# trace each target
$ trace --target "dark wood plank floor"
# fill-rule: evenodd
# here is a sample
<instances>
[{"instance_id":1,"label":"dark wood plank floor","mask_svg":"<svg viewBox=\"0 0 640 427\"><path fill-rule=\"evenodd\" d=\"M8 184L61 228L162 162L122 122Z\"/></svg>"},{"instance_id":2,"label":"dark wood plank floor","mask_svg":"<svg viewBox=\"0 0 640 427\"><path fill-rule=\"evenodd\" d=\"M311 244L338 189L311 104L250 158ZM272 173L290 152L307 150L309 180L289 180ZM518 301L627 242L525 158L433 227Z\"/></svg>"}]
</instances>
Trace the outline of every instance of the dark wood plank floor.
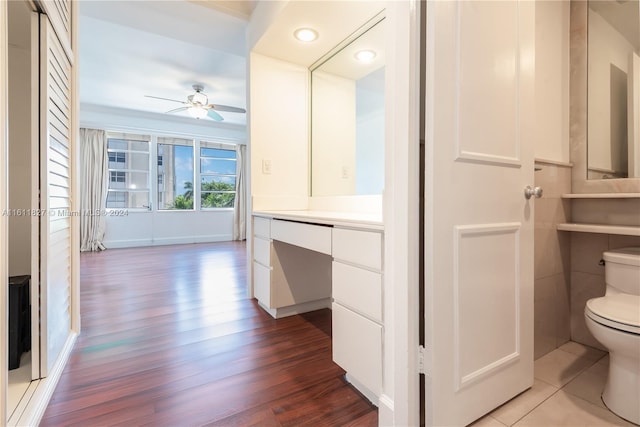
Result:
<instances>
[{"instance_id":1,"label":"dark wood plank floor","mask_svg":"<svg viewBox=\"0 0 640 427\"><path fill-rule=\"evenodd\" d=\"M378 410L342 379L345 372L331 361L331 316L328 309L274 321L246 296L245 244L236 242L111 250L100 253L83 254L81 258L81 297L82 331L40 426L198 426L376 426Z\"/></svg>"}]
</instances>

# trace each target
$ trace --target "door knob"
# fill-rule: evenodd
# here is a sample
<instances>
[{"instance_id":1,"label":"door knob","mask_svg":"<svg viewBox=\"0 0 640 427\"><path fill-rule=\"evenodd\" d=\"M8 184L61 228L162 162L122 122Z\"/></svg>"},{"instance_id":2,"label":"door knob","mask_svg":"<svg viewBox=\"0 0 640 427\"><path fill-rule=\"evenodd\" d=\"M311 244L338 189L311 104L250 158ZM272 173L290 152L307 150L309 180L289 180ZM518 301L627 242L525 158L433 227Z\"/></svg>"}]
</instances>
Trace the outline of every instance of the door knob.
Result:
<instances>
[{"instance_id":1,"label":"door knob","mask_svg":"<svg viewBox=\"0 0 640 427\"><path fill-rule=\"evenodd\" d=\"M543 193L543 189L541 187L537 186L532 188L531 186L527 186L524 191L525 199L529 199L533 196L535 196L535 198L539 198L542 197Z\"/></svg>"}]
</instances>

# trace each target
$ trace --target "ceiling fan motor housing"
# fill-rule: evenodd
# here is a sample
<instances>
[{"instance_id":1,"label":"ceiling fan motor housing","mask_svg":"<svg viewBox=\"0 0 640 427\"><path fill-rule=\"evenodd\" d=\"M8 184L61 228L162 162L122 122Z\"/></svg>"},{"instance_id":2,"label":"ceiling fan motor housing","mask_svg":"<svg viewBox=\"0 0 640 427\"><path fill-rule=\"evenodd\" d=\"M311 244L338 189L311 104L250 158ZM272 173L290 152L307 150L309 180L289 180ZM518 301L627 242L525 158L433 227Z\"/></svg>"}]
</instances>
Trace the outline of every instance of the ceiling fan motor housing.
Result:
<instances>
[{"instance_id":1,"label":"ceiling fan motor housing","mask_svg":"<svg viewBox=\"0 0 640 427\"><path fill-rule=\"evenodd\" d=\"M196 92L196 93L190 96L189 97L189 101L194 104L199 104L203 106L207 104L208 100L208 97L204 94L200 92Z\"/></svg>"}]
</instances>

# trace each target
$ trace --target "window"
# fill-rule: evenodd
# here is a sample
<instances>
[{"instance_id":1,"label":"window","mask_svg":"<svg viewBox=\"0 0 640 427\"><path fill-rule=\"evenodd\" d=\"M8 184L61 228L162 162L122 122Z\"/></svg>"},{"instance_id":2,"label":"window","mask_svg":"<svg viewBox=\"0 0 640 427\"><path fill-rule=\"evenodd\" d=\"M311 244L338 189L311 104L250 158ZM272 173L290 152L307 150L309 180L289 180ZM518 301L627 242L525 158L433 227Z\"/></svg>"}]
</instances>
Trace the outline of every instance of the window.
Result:
<instances>
[{"instance_id":1,"label":"window","mask_svg":"<svg viewBox=\"0 0 640 427\"><path fill-rule=\"evenodd\" d=\"M202 141L200 151L200 173L201 185L200 189L201 209L218 208L230 208L234 207L236 191L236 153L234 149L223 148L222 144L218 144Z\"/></svg>"},{"instance_id":2,"label":"window","mask_svg":"<svg viewBox=\"0 0 640 427\"><path fill-rule=\"evenodd\" d=\"M126 153L122 152L109 152L108 155L110 164L111 163L125 163L126 161Z\"/></svg>"},{"instance_id":3,"label":"window","mask_svg":"<svg viewBox=\"0 0 640 427\"><path fill-rule=\"evenodd\" d=\"M193 140L178 138L158 137L157 151L158 161L157 173L158 175L158 208L162 210L189 210L194 208L194 155Z\"/></svg>"},{"instance_id":4,"label":"window","mask_svg":"<svg viewBox=\"0 0 640 427\"><path fill-rule=\"evenodd\" d=\"M126 183L125 179L126 177L125 172L117 171L110 171L110 182L115 183Z\"/></svg>"},{"instance_id":5,"label":"window","mask_svg":"<svg viewBox=\"0 0 640 427\"><path fill-rule=\"evenodd\" d=\"M107 143L109 178L109 185L106 204L106 208L144 208L148 206L150 197L149 182L149 156L150 136L108 132L107 137Z\"/></svg>"}]
</instances>

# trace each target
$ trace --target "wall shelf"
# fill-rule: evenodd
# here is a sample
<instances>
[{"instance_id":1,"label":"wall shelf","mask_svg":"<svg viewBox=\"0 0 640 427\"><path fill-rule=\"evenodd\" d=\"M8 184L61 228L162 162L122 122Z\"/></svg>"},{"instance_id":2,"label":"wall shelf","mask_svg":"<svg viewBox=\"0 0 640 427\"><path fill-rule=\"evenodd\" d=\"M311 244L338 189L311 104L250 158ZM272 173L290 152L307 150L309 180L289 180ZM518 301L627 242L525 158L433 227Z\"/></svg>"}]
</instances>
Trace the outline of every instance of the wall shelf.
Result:
<instances>
[{"instance_id":1,"label":"wall shelf","mask_svg":"<svg viewBox=\"0 0 640 427\"><path fill-rule=\"evenodd\" d=\"M562 231L585 232L589 233L612 234L619 235L640 236L640 226L630 226L608 225L594 224L572 223L562 223L557 225L557 230Z\"/></svg>"},{"instance_id":2,"label":"wall shelf","mask_svg":"<svg viewBox=\"0 0 640 427\"><path fill-rule=\"evenodd\" d=\"M571 193L563 194L562 197L564 199L615 199L636 198L640 198L640 193L585 193L581 194Z\"/></svg>"}]
</instances>

